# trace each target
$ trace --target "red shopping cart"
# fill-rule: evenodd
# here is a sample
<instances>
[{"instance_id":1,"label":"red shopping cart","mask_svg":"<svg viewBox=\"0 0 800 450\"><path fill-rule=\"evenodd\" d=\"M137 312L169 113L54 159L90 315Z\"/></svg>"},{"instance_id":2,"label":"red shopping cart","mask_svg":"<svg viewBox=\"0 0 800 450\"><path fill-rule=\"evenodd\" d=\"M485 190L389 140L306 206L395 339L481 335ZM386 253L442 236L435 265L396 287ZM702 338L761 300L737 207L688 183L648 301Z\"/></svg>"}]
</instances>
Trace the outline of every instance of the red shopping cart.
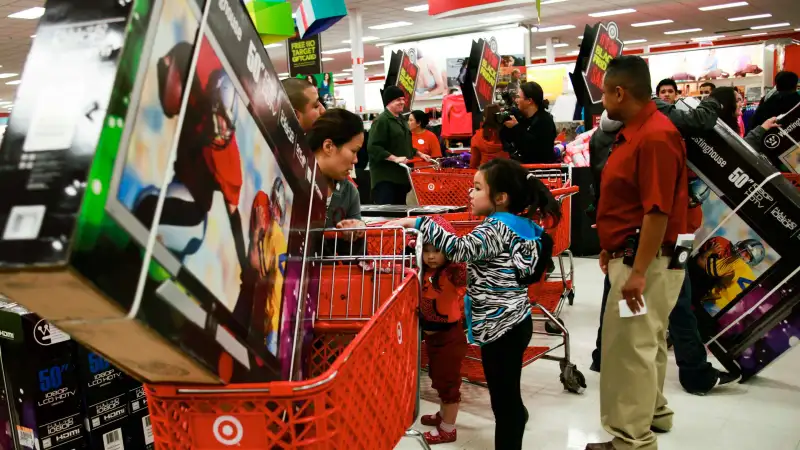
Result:
<instances>
[{"instance_id":1,"label":"red shopping cart","mask_svg":"<svg viewBox=\"0 0 800 450\"><path fill-rule=\"evenodd\" d=\"M419 297L418 261L415 256L402 253L377 257L364 254L343 256L327 255L309 260L308 266L321 263L320 296L308 366L311 378L304 381L233 385L222 387L149 385L147 391L155 442L160 450L245 448L260 449L374 449L393 450L402 436L412 437L424 448L429 448L421 434L408 429L416 420L419 407L419 332L417 312ZM336 231L332 239L340 239L341 233L366 231L349 229ZM398 229L399 234L415 233Z\"/></svg>"},{"instance_id":2,"label":"red shopping cart","mask_svg":"<svg viewBox=\"0 0 800 450\"><path fill-rule=\"evenodd\" d=\"M783 173L784 177L791 182L794 186L800 190L800 174L796 173Z\"/></svg>"}]
</instances>

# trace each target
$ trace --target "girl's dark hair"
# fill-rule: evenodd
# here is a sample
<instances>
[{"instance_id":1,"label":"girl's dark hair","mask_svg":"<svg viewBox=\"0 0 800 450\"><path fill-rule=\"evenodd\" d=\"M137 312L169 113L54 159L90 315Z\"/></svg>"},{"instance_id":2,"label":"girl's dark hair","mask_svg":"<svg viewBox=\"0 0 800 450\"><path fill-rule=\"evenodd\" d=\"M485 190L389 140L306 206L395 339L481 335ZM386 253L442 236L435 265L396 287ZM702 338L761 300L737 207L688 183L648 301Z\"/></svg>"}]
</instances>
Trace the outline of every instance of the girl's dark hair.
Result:
<instances>
[{"instance_id":1,"label":"girl's dark hair","mask_svg":"<svg viewBox=\"0 0 800 450\"><path fill-rule=\"evenodd\" d=\"M312 151L316 152L320 150L327 139L330 139L338 148L350 141L358 135L364 133L364 125L360 117L353 113L344 109L337 108L328 110L315 122L307 137Z\"/></svg>"},{"instance_id":2,"label":"girl's dark hair","mask_svg":"<svg viewBox=\"0 0 800 450\"><path fill-rule=\"evenodd\" d=\"M411 112L411 114L415 120L419 124L421 128L426 129L430 121L428 115L423 111L419 110L415 110Z\"/></svg>"},{"instance_id":3,"label":"girl's dark hair","mask_svg":"<svg viewBox=\"0 0 800 450\"><path fill-rule=\"evenodd\" d=\"M487 106L484 110L482 129L482 135L485 140L490 141L499 138L500 131L502 128L502 123L497 120L497 114L501 112L500 106L496 104L492 104Z\"/></svg>"},{"instance_id":4,"label":"girl's dark hair","mask_svg":"<svg viewBox=\"0 0 800 450\"><path fill-rule=\"evenodd\" d=\"M482 165L479 169L483 174L487 182L490 199L494 202L493 196L500 193L506 193L509 198L508 211L513 214L525 216L530 219L540 219L551 218L553 226L560 221L562 215L559 203L553 196L548 188L536 177L532 175L517 161L506 159L494 159Z\"/></svg>"},{"instance_id":5,"label":"girl's dark hair","mask_svg":"<svg viewBox=\"0 0 800 450\"><path fill-rule=\"evenodd\" d=\"M737 104L736 91L734 87L724 86L715 89L709 96L716 99L721 104L722 108L719 114L719 118L733 130L738 130L738 123L736 115Z\"/></svg>"},{"instance_id":6,"label":"girl's dark hair","mask_svg":"<svg viewBox=\"0 0 800 450\"><path fill-rule=\"evenodd\" d=\"M538 83L531 81L520 84L520 89L526 98L532 100L535 105L541 110L546 110L549 106L549 101L546 99L544 99L544 95L542 87Z\"/></svg>"}]
</instances>

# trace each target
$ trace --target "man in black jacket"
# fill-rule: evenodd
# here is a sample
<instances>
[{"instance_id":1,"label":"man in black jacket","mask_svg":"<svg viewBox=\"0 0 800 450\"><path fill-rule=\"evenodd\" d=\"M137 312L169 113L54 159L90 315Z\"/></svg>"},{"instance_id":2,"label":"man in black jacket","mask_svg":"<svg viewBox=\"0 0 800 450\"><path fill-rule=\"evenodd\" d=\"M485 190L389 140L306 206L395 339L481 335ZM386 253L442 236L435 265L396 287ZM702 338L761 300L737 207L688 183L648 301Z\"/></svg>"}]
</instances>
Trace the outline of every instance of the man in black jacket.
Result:
<instances>
[{"instance_id":1,"label":"man in black jacket","mask_svg":"<svg viewBox=\"0 0 800 450\"><path fill-rule=\"evenodd\" d=\"M739 379L728 373L717 370L707 361L707 354L698 330L697 320L692 309L691 296L691 284L687 275L677 303L669 317L669 330L679 368L679 377L681 384L687 392L698 395L703 395L711 391L714 387L734 382ZM714 97L708 97L700 103L697 108L689 112L678 110L675 105L659 99L655 100L658 110L670 119L685 139L694 135L713 130L722 106ZM592 137L590 144L590 162L595 180L595 186L599 186L601 172L605 164L621 124L606 119L604 113L600 128ZM599 372L601 361L600 356L602 319L610 286L606 278L601 309L601 321L597 337L596 348L592 355L593 361L591 369ZM595 189L597 198L599 199L599 189Z\"/></svg>"},{"instance_id":2,"label":"man in black jacket","mask_svg":"<svg viewBox=\"0 0 800 450\"><path fill-rule=\"evenodd\" d=\"M792 72L786 71L780 71L775 78L775 89L769 92L766 96L762 98L758 106L747 127L748 132L756 128L770 118L779 116L786 113L796 106L800 101L800 94L797 90L798 86L798 75Z\"/></svg>"},{"instance_id":3,"label":"man in black jacket","mask_svg":"<svg viewBox=\"0 0 800 450\"><path fill-rule=\"evenodd\" d=\"M550 164L558 162L554 149L556 138L558 134L553 117L546 110L550 103L544 98L543 90L537 82L527 82L521 84L515 101L520 111L504 123L505 127L500 134L504 147L513 158L524 164Z\"/></svg>"}]
</instances>

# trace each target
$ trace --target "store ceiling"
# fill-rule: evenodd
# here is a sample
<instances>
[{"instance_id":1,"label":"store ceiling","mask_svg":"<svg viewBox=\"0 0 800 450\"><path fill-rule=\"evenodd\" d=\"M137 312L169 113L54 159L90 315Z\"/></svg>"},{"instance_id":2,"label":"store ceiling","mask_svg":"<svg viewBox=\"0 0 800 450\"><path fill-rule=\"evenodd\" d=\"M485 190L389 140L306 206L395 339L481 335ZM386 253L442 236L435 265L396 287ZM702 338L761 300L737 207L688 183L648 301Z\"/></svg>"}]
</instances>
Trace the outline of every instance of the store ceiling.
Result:
<instances>
[{"instance_id":1,"label":"store ceiling","mask_svg":"<svg viewBox=\"0 0 800 450\"><path fill-rule=\"evenodd\" d=\"M710 36L720 32L726 36L738 36L765 31L778 32L800 28L800 9L796 6L798 0L748 0L748 6L702 12L697 7L729 3L736 0L687 0L667 2L663 0L612 0L604 2L585 0L567 0L543 5L541 26L576 25L574 29L549 33L532 33L533 56L544 52L534 47L544 44L547 37L557 38L569 46L557 48L557 55L564 55L577 49L583 25L600 20L615 20L620 26L624 40L647 39L647 43L635 44L628 47L643 46L667 42L672 43L685 42L694 37ZM420 39L417 35L423 33L435 35L481 31L479 20L516 14L523 17L481 26L485 29L505 24L519 22L536 25L536 13L533 0L524 5L506 10L458 18L437 19L428 16L426 12L410 12L403 8L425 4L427 0L345 0L348 8L362 10L364 35L380 38L380 42L392 43ZM22 73L24 62L37 24L36 20L10 19L8 15L33 7L44 6L44 0L0 0L0 73ZM323 50L329 50L349 47L341 41L349 39L349 20L344 19L322 35ZM339 73L350 66L350 52L323 56L335 59L324 63L326 71ZM19 77L0 78L0 103L13 100L16 85L6 85ZM287 71L285 50L281 47L268 50L279 72ZM365 44L365 61L376 61L382 58L383 50L371 42ZM589 17L590 13L623 9L634 8L636 13L611 16L601 19ZM411 26L382 30L371 30L366 27L397 21L411 22ZM635 28L630 24L668 19L674 23L655 26ZM726 19L759 14L773 14L768 18L731 22ZM748 27L788 22L790 26L751 31ZM676 35L664 35L665 31L684 29L703 28L699 32ZM384 71L382 65L368 66L367 75L379 75ZM296 8L301 0L290 0Z\"/></svg>"}]
</instances>

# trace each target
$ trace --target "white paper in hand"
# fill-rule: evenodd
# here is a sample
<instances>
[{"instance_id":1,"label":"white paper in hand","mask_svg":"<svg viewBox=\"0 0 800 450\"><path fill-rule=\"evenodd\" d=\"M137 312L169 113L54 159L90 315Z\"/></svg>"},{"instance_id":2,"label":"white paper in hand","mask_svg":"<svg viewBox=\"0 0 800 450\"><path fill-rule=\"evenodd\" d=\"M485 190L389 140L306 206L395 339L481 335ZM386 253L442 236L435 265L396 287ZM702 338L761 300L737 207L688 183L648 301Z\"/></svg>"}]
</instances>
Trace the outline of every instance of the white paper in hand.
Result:
<instances>
[{"instance_id":1,"label":"white paper in hand","mask_svg":"<svg viewBox=\"0 0 800 450\"><path fill-rule=\"evenodd\" d=\"M646 303L643 296L642 300L644 304L638 313L634 313L630 308L626 300L620 300L619 302L620 318L627 318L644 315L647 313L647 308Z\"/></svg>"}]
</instances>

